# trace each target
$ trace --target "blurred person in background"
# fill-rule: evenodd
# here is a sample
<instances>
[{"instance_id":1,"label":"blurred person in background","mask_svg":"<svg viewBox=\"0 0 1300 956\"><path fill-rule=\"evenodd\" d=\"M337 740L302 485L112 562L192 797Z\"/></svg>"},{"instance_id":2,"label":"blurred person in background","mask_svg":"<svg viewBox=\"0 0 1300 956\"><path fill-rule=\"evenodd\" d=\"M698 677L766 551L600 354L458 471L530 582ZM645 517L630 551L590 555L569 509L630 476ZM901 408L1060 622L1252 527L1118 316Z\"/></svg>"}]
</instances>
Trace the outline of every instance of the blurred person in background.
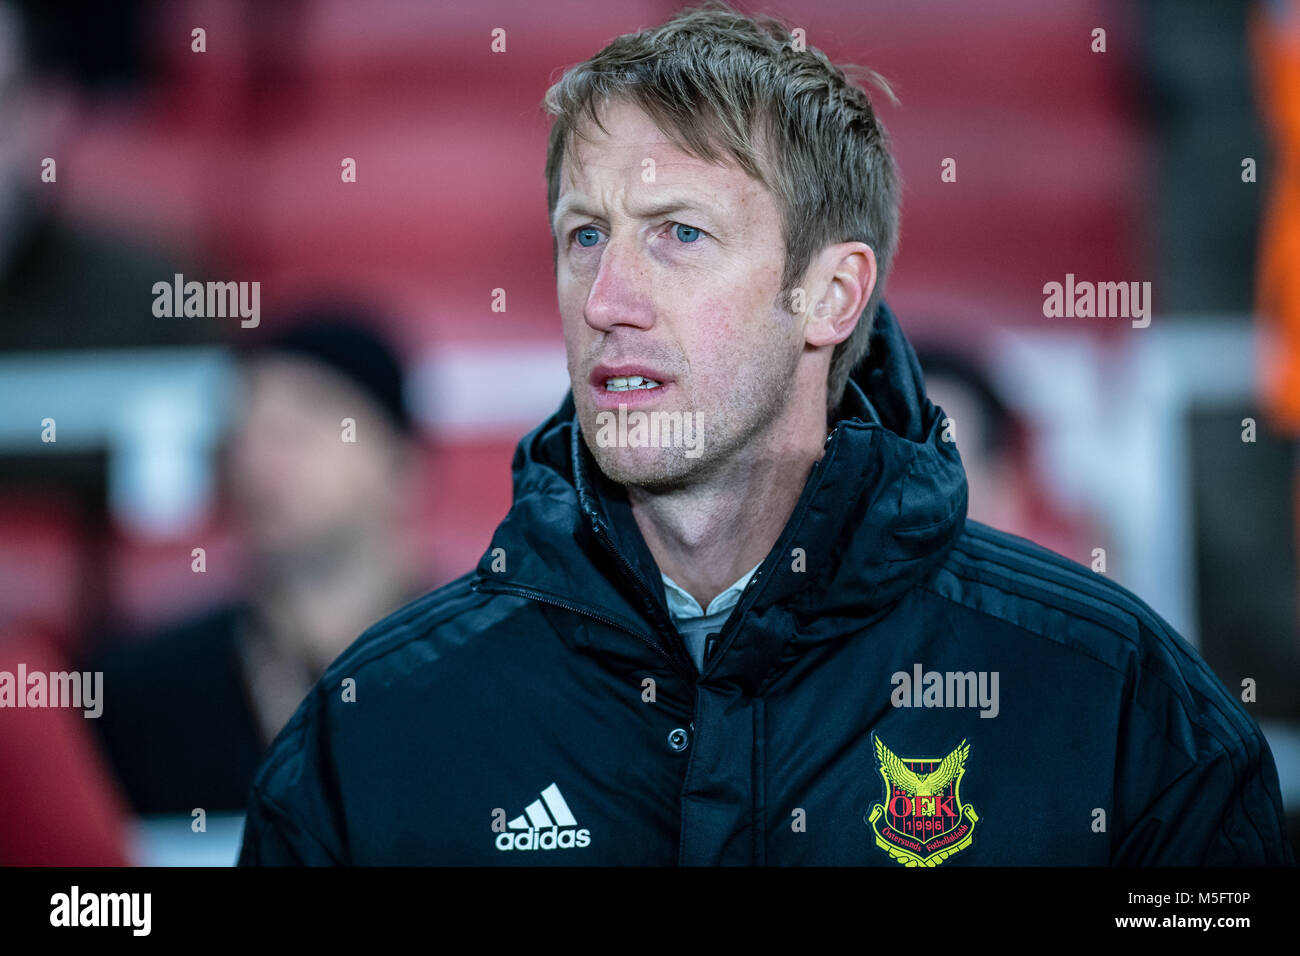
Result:
<instances>
[{"instance_id":1,"label":"blurred person in background","mask_svg":"<svg viewBox=\"0 0 1300 956\"><path fill-rule=\"evenodd\" d=\"M109 757L138 813L159 813L243 809L258 759L324 669L363 626L395 609L419 591L403 539L407 504L412 500L413 426L403 399L401 366L388 345L344 310L314 310L301 315L286 331L249 349L242 359L241 410L227 448L225 478L236 529L247 552L243 599L145 640L109 650L91 669L103 670L107 706L96 724Z\"/></svg>"},{"instance_id":2,"label":"blurred person in background","mask_svg":"<svg viewBox=\"0 0 1300 956\"><path fill-rule=\"evenodd\" d=\"M1257 69L1258 93L1262 112L1272 138L1274 152L1265 217L1262 225L1256 281L1256 309L1265 339L1259 351L1261 400L1271 425L1294 442L1300 438L1300 226L1300 0L1264 0L1251 9L1249 35ZM1300 458L1296 461L1294 492L1295 513L1300 515ZM1296 545L1300 551L1300 521L1293 532Z\"/></svg>"},{"instance_id":3,"label":"blurred person in background","mask_svg":"<svg viewBox=\"0 0 1300 956\"><path fill-rule=\"evenodd\" d=\"M979 361L950 346L936 343L918 345L915 350L924 375L927 392L951 421L951 436L957 444L969 485L968 517L1038 543L1063 554L1086 553L1090 542L1085 520L1065 513L1034 475L1032 435L1026 423L1006 404L992 376ZM859 369L854 378L865 387L865 374Z\"/></svg>"},{"instance_id":4,"label":"blurred person in background","mask_svg":"<svg viewBox=\"0 0 1300 956\"><path fill-rule=\"evenodd\" d=\"M51 70L35 40L37 31L20 6L0 0L0 354L205 344L216 343L215 328L203 323L159 323L150 312L148 291L153 282L179 271L177 260L125 235L125 229L102 230L66 216L67 184L78 176L70 161L86 77ZM79 642L101 611L102 540L106 533L105 462L95 451L51 453L54 446L7 444L0 467L0 532L5 552L0 559L0 673L65 672L83 652ZM4 709L0 733L0 865L122 865L130 854L126 799L98 747L94 724L77 711L51 706ZM119 50L129 80L131 52Z\"/></svg>"},{"instance_id":5,"label":"blurred person in background","mask_svg":"<svg viewBox=\"0 0 1300 956\"><path fill-rule=\"evenodd\" d=\"M180 355L187 346L217 345L221 331L213 323L160 321L152 314L150 288L193 264L138 241L123 224L111 229L94 228L68 213L70 188L80 178L75 159L77 135L95 102L89 76L54 69L33 17L6 0L0 0L0 355L18 369L86 357L91 362L135 349L159 349L156 354ZM107 541L111 536L106 491L109 467L103 435L85 433L62 446L23 437L14 437L13 399L54 399L37 388L35 395L0 394L9 439L0 446L0 527L8 534L0 564L33 569L26 555L33 541L58 540L54 568L30 582L21 573L0 577L0 619L16 613L31 617L59 653L74 659L82 654L81 637L95 631L105 616ZM84 386L73 396L60 394L51 407L103 406L103 397ZM118 51L129 80L135 67L129 51ZM67 598L51 601L40 596L65 587ZM16 387L8 376L0 376L0 386Z\"/></svg>"},{"instance_id":6,"label":"blurred person in background","mask_svg":"<svg viewBox=\"0 0 1300 956\"><path fill-rule=\"evenodd\" d=\"M0 351L171 345L217 344L217 332L211 324L191 322L159 322L151 312L147 292L153 284L191 266L117 235L107 235L58 215L68 168L59 164L70 158L64 148L74 112L75 93L69 88L40 80L31 69L28 28L15 7L0 0L0 165L0 343Z\"/></svg>"},{"instance_id":7,"label":"blurred person in background","mask_svg":"<svg viewBox=\"0 0 1300 956\"><path fill-rule=\"evenodd\" d=\"M1259 179L1266 187L1255 274L1254 314L1260 334L1256 355L1259 374L1257 396L1267 427L1290 444L1291 464L1290 478L1291 560L1300 552L1300 0L1260 0L1251 6L1247 22L1256 100L1273 150L1259 165ZM1300 779L1300 734L1292 722L1288 731L1290 747L1279 754L1279 769L1294 787ZM1295 622L1300 620L1300 591L1291 580L1292 624L1287 638L1293 655L1300 642ZM1289 800L1292 840L1300 847L1300 807Z\"/></svg>"},{"instance_id":8,"label":"blurred person in background","mask_svg":"<svg viewBox=\"0 0 1300 956\"><path fill-rule=\"evenodd\" d=\"M1300 0L1265 0L1252 8L1249 34L1257 72L1259 100L1274 146L1273 168L1267 173L1268 203L1261 232L1255 304L1268 342L1260 350L1262 399L1274 426L1294 438L1300 436L1300 282L1296 281L1300 273Z\"/></svg>"}]
</instances>

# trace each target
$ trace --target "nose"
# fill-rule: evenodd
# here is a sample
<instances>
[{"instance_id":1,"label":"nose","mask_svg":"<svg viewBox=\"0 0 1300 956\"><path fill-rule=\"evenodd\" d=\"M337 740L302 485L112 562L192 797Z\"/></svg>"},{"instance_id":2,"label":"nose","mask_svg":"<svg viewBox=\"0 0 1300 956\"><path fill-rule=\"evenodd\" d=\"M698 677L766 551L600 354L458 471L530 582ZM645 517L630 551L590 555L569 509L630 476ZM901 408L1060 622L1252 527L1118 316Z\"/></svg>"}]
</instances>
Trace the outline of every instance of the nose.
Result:
<instances>
[{"instance_id":1,"label":"nose","mask_svg":"<svg viewBox=\"0 0 1300 956\"><path fill-rule=\"evenodd\" d=\"M596 274L589 291L584 310L584 319L590 327L598 331L608 332L620 325L648 330L653 324L653 304L648 294L649 278L647 265L640 260L634 247L611 238L602 250Z\"/></svg>"}]
</instances>

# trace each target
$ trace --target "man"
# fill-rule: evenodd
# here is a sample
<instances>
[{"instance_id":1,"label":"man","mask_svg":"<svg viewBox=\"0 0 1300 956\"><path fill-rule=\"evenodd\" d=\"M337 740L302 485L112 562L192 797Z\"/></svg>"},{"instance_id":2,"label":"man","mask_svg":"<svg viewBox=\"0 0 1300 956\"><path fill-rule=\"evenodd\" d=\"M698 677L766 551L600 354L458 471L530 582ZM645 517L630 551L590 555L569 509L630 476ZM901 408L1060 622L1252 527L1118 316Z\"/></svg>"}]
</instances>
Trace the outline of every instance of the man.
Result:
<instances>
[{"instance_id":1,"label":"man","mask_svg":"<svg viewBox=\"0 0 1300 956\"><path fill-rule=\"evenodd\" d=\"M476 570L374 626L332 665L275 743L252 788L242 864L957 864L1269 863L1286 861L1275 769L1259 730L1184 641L1132 594L1061 556L965 519L968 489L955 445L942 440L942 412L926 398L914 354L881 297L897 237L898 182L885 137L865 95L815 50L794 51L782 26L708 8L616 41L562 78L545 100L555 120L547 163L557 283L572 389L558 411L521 442L514 461L514 502ZM847 380L865 353L864 390Z\"/></svg>"},{"instance_id":2,"label":"man","mask_svg":"<svg viewBox=\"0 0 1300 956\"><path fill-rule=\"evenodd\" d=\"M175 625L144 641L111 649L88 669L103 672L110 704L93 724L136 812L150 814L242 810L259 760L312 685L365 624L396 609L419 593L403 533L413 495L414 425L403 402L401 368L389 345L368 328L359 309L328 306L304 308L288 318L285 329L243 351L240 364L242 406L228 443L224 474L234 528L246 558L239 599Z\"/></svg>"}]
</instances>

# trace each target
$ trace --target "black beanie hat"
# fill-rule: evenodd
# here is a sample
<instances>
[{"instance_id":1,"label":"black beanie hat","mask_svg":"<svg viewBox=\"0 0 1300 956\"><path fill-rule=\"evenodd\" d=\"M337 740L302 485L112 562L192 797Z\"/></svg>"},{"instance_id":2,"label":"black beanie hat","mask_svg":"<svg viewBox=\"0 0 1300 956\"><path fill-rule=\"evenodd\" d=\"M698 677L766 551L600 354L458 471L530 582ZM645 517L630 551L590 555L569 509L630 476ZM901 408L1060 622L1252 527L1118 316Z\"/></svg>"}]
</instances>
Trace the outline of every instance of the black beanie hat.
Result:
<instances>
[{"instance_id":1,"label":"black beanie hat","mask_svg":"<svg viewBox=\"0 0 1300 956\"><path fill-rule=\"evenodd\" d=\"M372 322L362 320L359 310L318 308L298 312L279 323L284 329L249 344L243 354L250 356L266 353L287 354L319 363L342 375L374 399L402 434L410 435L414 426L404 398L402 367L394 352L381 336L372 330Z\"/></svg>"}]
</instances>

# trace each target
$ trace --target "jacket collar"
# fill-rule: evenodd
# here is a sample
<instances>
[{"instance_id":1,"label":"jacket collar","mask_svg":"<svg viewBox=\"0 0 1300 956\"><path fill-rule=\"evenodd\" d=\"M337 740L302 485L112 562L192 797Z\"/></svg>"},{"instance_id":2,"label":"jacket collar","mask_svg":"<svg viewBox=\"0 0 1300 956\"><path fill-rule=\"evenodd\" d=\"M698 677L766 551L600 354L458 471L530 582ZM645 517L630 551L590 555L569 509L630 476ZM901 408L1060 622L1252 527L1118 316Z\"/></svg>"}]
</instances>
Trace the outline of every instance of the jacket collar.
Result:
<instances>
[{"instance_id":1,"label":"jacket collar","mask_svg":"<svg viewBox=\"0 0 1300 956\"><path fill-rule=\"evenodd\" d=\"M955 444L941 440L943 414L926 396L918 361L890 309L882 303L877 313L866 358L847 387L822 459L816 463L781 536L752 579L726 626L719 652L705 665L705 679L732 677L753 691L780 657L842 634L882 614L941 562L964 527L968 486ZM599 618L656 646L680 671L695 673L668 616L661 575L632 516L625 489L602 474L581 438L571 392L555 414L521 441L514 458L514 503L477 568L475 588L526 594Z\"/></svg>"}]
</instances>

